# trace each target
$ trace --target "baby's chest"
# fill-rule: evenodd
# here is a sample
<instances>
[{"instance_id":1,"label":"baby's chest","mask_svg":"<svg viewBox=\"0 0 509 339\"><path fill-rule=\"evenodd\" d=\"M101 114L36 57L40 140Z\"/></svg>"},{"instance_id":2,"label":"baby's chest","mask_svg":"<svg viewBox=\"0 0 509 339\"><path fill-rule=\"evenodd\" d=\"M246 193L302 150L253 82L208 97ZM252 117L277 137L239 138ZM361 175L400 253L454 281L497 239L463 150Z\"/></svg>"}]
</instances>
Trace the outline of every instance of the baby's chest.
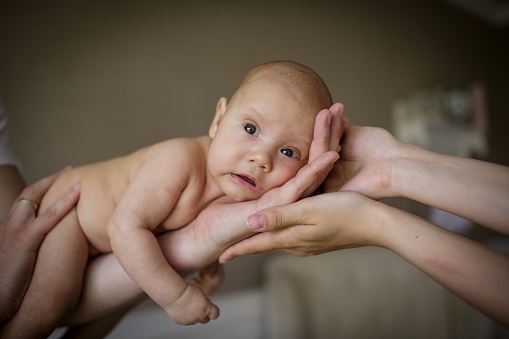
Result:
<instances>
[{"instance_id":1,"label":"baby's chest","mask_svg":"<svg viewBox=\"0 0 509 339\"><path fill-rule=\"evenodd\" d=\"M183 194L178 200L174 207L168 216L156 229L156 231L173 230L183 227L187 225L195 219L199 214L208 204L208 203L201 200L201 196L198 194Z\"/></svg>"}]
</instances>

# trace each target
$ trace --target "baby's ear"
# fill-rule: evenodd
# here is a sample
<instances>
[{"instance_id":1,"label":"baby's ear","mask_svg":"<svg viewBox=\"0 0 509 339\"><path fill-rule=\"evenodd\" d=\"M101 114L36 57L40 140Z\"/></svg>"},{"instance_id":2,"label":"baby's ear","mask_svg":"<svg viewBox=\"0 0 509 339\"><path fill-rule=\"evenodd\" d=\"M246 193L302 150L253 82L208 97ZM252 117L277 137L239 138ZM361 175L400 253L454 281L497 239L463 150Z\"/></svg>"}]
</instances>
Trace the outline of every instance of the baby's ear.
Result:
<instances>
[{"instance_id":1,"label":"baby's ear","mask_svg":"<svg viewBox=\"0 0 509 339\"><path fill-rule=\"evenodd\" d=\"M214 138L221 120L224 115L226 112L227 107L228 103L227 99L225 97L221 97L218 102L216 108L216 113L214 118L209 129L209 133L210 138Z\"/></svg>"}]
</instances>

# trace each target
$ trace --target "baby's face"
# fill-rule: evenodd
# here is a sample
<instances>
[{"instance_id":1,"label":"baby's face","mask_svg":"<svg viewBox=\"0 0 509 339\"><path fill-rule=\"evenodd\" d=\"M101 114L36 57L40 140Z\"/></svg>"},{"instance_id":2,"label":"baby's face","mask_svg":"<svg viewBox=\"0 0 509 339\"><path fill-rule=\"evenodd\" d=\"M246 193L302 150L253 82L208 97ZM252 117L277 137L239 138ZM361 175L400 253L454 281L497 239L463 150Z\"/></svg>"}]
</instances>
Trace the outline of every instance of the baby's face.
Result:
<instances>
[{"instance_id":1,"label":"baby's face","mask_svg":"<svg viewBox=\"0 0 509 339\"><path fill-rule=\"evenodd\" d=\"M299 169L307 164L315 119L318 110L310 105L301 104L290 90L279 84L261 79L246 84L227 106L226 112L219 122L210 147L208 159L209 171L226 194L237 201L255 200L270 189L280 186L296 175Z\"/></svg>"}]
</instances>

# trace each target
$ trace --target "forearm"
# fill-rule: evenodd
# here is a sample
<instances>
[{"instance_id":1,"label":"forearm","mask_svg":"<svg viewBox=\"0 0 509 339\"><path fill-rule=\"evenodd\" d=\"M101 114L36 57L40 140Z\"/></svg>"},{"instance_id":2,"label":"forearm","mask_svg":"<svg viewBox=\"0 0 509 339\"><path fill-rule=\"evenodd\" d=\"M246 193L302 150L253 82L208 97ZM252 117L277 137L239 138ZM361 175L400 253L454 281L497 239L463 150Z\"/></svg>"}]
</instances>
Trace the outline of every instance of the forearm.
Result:
<instances>
[{"instance_id":1,"label":"forearm","mask_svg":"<svg viewBox=\"0 0 509 339\"><path fill-rule=\"evenodd\" d=\"M485 314L509 326L509 288L509 257L464 237L445 230L408 213L386 206L380 217L381 222L378 243L382 246L393 251L427 274L452 292L460 297Z\"/></svg>"},{"instance_id":2,"label":"forearm","mask_svg":"<svg viewBox=\"0 0 509 339\"><path fill-rule=\"evenodd\" d=\"M252 234L245 224L247 216L256 209L254 201L239 203L220 202L212 204L200 214L192 224L177 230L160 234L157 238L165 258L172 267L184 277L200 269L217 260L220 253L231 244ZM71 320L71 324L83 323L106 315L129 304L133 304L146 295L137 284L129 277L113 254L100 255L88 264L85 276L81 301Z\"/></svg>"},{"instance_id":3,"label":"forearm","mask_svg":"<svg viewBox=\"0 0 509 339\"><path fill-rule=\"evenodd\" d=\"M259 210L255 201L239 202L232 202L223 200L210 205L204 210L200 214L191 224L181 229L163 234L158 237L160 246L167 260L176 270L185 275L192 273L216 261L221 253L229 246L234 243L252 235L253 233L246 225L247 216Z\"/></svg>"},{"instance_id":4,"label":"forearm","mask_svg":"<svg viewBox=\"0 0 509 339\"><path fill-rule=\"evenodd\" d=\"M509 234L509 167L498 165L476 160L434 153L415 146L407 146L404 151L404 156L392 162L392 181L397 196L403 196L452 213L505 234Z\"/></svg>"},{"instance_id":5,"label":"forearm","mask_svg":"<svg viewBox=\"0 0 509 339\"><path fill-rule=\"evenodd\" d=\"M234 202L228 198L221 198L202 211L193 224L163 236L169 238L163 243L159 242L167 259L179 272L184 272L189 269L201 268L215 261L223 251L231 245L254 234L246 225L247 217L256 212L266 208L290 204L300 199L306 191L314 191L321 183L332 167L338 156L336 152L326 152L318 157L311 163L306 166L292 179L282 186L265 193L260 199L254 201Z\"/></svg>"},{"instance_id":6,"label":"forearm","mask_svg":"<svg viewBox=\"0 0 509 339\"><path fill-rule=\"evenodd\" d=\"M148 229L132 227L124 227L121 226L116 228L123 228L116 231L109 232L113 252L124 269L131 279L157 303L164 308L179 299L185 291L187 284L165 259L154 234Z\"/></svg>"},{"instance_id":7,"label":"forearm","mask_svg":"<svg viewBox=\"0 0 509 339\"><path fill-rule=\"evenodd\" d=\"M315 189L332 167L333 163L337 158L337 152L334 156L329 153L315 159L313 166L306 166L298 175L288 183L279 188L275 188L264 195L262 204L257 201L251 201L236 203L223 198L209 205L197 218L193 223L180 229L162 234L157 237L159 245L166 260L174 269L182 275L186 275L204 267L217 260L220 254L230 245L253 234L246 225L247 216L265 207L286 204L297 200L306 189L310 187ZM113 254L99 256L88 265L83 287L84 293L75 316L72 322L77 323L97 318L97 314L106 314L123 305L139 298L143 293L139 287L132 281L119 264Z\"/></svg>"}]
</instances>

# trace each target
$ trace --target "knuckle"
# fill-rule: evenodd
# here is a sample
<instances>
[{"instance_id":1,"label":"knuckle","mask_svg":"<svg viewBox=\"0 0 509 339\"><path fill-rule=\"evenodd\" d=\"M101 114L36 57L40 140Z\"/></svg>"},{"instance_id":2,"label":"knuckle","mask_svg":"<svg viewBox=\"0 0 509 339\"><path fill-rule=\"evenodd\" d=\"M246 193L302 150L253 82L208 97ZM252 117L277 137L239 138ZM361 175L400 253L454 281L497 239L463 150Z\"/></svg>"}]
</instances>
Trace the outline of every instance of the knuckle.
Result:
<instances>
[{"instance_id":1,"label":"knuckle","mask_svg":"<svg viewBox=\"0 0 509 339\"><path fill-rule=\"evenodd\" d=\"M21 195L22 196L31 196L35 194L37 192L35 186L34 188L34 184L30 184L32 185L27 186L22 190Z\"/></svg>"},{"instance_id":2,"label":"knuckle","mask_svg":"<svg viewBox=\"0 0 509 339\"><path fill-rule=\"evenodd\" d=\"M51 206L46 209L40 214L40 218L42 216L49 219L54 219L58 217L59 213L58 209L54 206Z\"/></svg>"},{"instance_id":3,"label":"knuckle","mask_svg":"<svg viewBox=\"0 0 509 339\"><path fill-rule=\"evenodd\" d=\"M275 210L272 215L273 222L276 229L279 229L283 227L284 220L283 216L281 212L277 210Z\"/></svg>"}]
</instances>

